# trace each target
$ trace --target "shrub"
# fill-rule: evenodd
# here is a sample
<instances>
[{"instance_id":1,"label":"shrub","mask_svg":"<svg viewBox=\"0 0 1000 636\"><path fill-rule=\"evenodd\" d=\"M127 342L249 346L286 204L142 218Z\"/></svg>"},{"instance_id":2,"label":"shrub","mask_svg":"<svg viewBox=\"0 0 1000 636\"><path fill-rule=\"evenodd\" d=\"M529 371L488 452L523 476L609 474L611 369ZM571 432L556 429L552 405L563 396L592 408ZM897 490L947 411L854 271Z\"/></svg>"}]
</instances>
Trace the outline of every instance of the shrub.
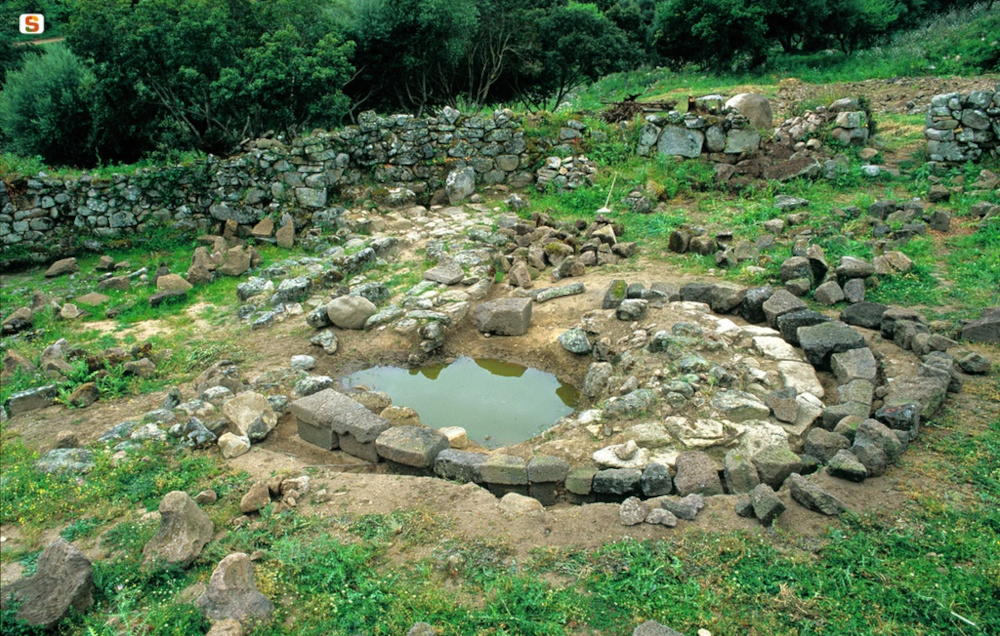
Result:
<instances>
[{"instance_id":1,"label":"shrub","mask_svg":"<svg viewBox=\"0 0 1000 636\"><path fill-rule=\"evenodd\" d=\"M94 138L92 89L94 85L94 76L83 61L63 46L53 46L45 55L29 57L21 70L9 72L0 98L0 125L9 148L24 156L41 155L48 163L79 165L92 163L94 158L92 143Z\"/></svg>"}]
</instances>

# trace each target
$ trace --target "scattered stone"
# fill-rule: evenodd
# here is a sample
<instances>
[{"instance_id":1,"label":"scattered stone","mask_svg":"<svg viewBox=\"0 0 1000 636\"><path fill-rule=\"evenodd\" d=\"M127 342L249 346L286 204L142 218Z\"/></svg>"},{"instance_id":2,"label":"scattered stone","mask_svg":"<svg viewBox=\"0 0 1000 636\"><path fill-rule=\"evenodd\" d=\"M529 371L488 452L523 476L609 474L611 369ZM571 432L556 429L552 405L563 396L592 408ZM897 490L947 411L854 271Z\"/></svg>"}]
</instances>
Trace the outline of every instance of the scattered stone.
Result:
<instances>
[{"instance_id":1,"label":"scattered stone","mask_svg":"<svg viewBox=\"0 0 1000 636\"><path fill-rule=\"evenodd\" d=\"M253 441L263 440L277 424L277 417L264 395L253 392L242 392L223 404L222 413L237 430L241 434Z\"/></svg>"},{"instance_id":2,"label":"scattered stone","mask_svg":"<svg viewBox=\"0 0 1000 636\"><path fill-rule=\"evenodd\" d=\"M558 338L559 343L568 351L575 354L585 354L590 353L592 346L584 330L579 327L575 327L562 333Z\"/></svg>"},{"instance_id":3,"label":"scattered stone","mask_svg":"<svg viewBox=\"0 0 1000 636\"><path fill-rule=\"evenodd\" d=\"M784 504L771 487L762 483L755 487L750 493L750 499L754 514L759 521L766 527L773 525L774 521L784 512L786 508Z\"/></svg>"},{"instance_id":4,"label":"scattered stone","mask_svg":"<svg viewBox=\"0 0 1000 636\"><path fill-rule=\"evenodd\" d=\"M694 521L699 511L705 507L704 497L700 494L689 494L679 499L669 498L665 498L661 500L661 506L679 519Z\"/></svg>"},{"instance_id":5,"label":"scattered stone","mask_svg":"<svg viewBox=\"0 0 1000 636\"><path fill-rule=\"evenodd\" d=\"M448 286L457 284L463 280L465 275L460 265L450 260L438 264L438 265L425 271L423 275L423 279L439 283Z\"/></svg>"},{"instance_id":6,"label":"scattered stone","mask_svg":"<svg viewBox=\"0 0 1000 636\"><path fill-rule=\"evenodd\" d=\"M54 385L47 385L45 386L24 390L13 394L9 397L7 405L10 417L31 411L47 407L53 404L58 394L58 388Z\"/></svg>"},{"instance_id":7,"label":"scattered stone","mask_svg":"<svg viewBox=\"0 0 1000 636\"><path fill-rule=\"evenodd\" d=\"M465 428L456 426L437 428L437 432L445 436L448 441L450 448L455 449L465 449L469 442L467 432Z\"/></svg>"},{"instance_id":8,"label":"scattered stone","mask_svg":"<svg viewBox=\"0 0 1000 636\"><path fill-rule=\"evenodd\" d=\"M212 539L214 527L210 519L184 491L172 491L164 496L159 505L160 525L156 534L144 546L143 553L147 561L159 561L168 565L189 566L198 556L206 544Z\"/></svg>"},{"instance_id":9,"label":"scattered stone","mask_svg":"<svg viewBox=\"0 0 1000 636\"><path fill-rule=\"evenodd\" d=\"M71 257L56 261L45 271L44 276L47 278L52 278L67 274L71 274L79 272L79 266L75 257Z\"/></svg>"},{"instance_id":10,"label":"scattered stone","mask_svg":"<svg viewBox=\"0 0 1000 636\"><path fill-rule=\"evenodd\" d=\"M156 278L156 288L158 292L169 291L187 291L193 288L191 284L180 276L176 274L165 274Z\"/></svg>"},{"instance_id":11,"label":"scattered stone","mask_svg":"<svg viewBox=\"0 0 1000 636\"><path fill-rule=\"evenodd\" d=\"M864 301L865 297L865 287L863 279L855 278L846 281L843 285L844 296L848 303L860 303Z\"/></svg>"},{"instance_id":12,"label":"scattered stone","mask_svg":"<svg viewBox=\"0 0 1000 636\"><path fill-rule=\"evenodd\" d=\"M29 625L46 629L53 627L73 612L82 613L93 604L94 583L91 563L82 552L64 539L60 537L46 547L38 557L36 574L3 587L0 593L0 607L7 610L12 601L20 605L13 617Z\"/></svg>"},{"instance_id":13,"label":"scattered stone","mask_svg":"<svg viewBox=\"0 0 1000 636\"><path fill-rule=\"evenodd\" d=\"M654 620L647 620L636 627L632 632L632 636L684 636L684 635Z\"/></svg>"},{"instance_id":14,"label":"scattered stone","mask_svg":"<svg viewBox=\"0 0 1000 636\"><path fill-rule=\"evenodd\" d=\"M622 525L629 526L637 525L645 521L650 511L649 505L645 503L637 497L633 496L624 500L620 506L619 511L619 515Z\"/></svg>"},{"instance_id":15,"label":"scattered stone","mask_svg":"<svg viewBox=\"0 0 1000 636\"><path fill-rule=\"evenodd\" d=\"M781 289L774 292L762 305L762 309L768 323L772 328L777 326L777 319L783 315L795 311L802 310L807 308L804 302L786 290Z\"/></svg>"},{"instance_id":16,"label":"scattered stone","mask_svg":"<svg viewBox=\"0 0 1000 636\"><path fill-rule=\"evenodd\" d=\"M70 395L68 399L69 403L75 407L80 408L85 408L97 402L100 397L100 392L96 384L92 382L87 382L78 386Z\"/></svg>"},{"instance_id":17,"label":"scattered stone","mask_svg":"<svg viewBox=\"0 0 1000 636\"><path fill-rule=\"evenodd\" d=\"M512 519L544 510L542 503L537 499L514 492L508 492L498 501L498 507L502 516L507 519Z\"/></svg>"},{"instance_id":18,"label":"scattered stone","mask_svg":"<svg viewBox=\"0 0 1000 636\"><path fill-rule=\"evenodd\" d=\"M1000 343L1000 306L984 309L981 318L967 324L962 330L961 335L962 339L972 342L995 343Z\"/></svg>"},{"instance_id":19,"label":"scattered stone","mask_svg":"<svg viewBox=\"0 0 1000 636\"><path fill-rule=\"evenodd\" d=\"M248 555L244 553L236 553L225 556L212 573L205 593L196 600L195 604L206 617L212 620L232 619L245 623L252 619L264 620L271 616L274 606L256 587L253 576L253 566Z\"/></svg>"},{"instance_id":20,"label":"scattered stone","mask_svg":"<svg viewBox=\"0 0 1000 636\"><path fill-rule=\"evenodd\" d=\"M648 301L640 299L625 299L617 306L615 315L617 319L627 322L637 321L642 319L646 316L648 305Z\"/></svg>"},{"instance_id":21,"label":"scattered stone","mask_svg":"<svg viewBox=\"0 0 1000 636\"><path fill-rule=\"evenodd\" d=\"M815 289L813 297L816 301L826 305L833 305L837 303L842 302L845 298L844 292L838 283L834 280L829 280Z\"/></svg>"},{"instance_id":22,"label":"scattered stone","mask_svg":"<svg viewBox=\"0 0 1000 636\"><path fill-rule=\"evenodd\" d=\"M625 443L608 446L593 453L592 457L595 463L603 468L629 468L644 469L649 465L650 451L646 448L640 448L633 439Z\"/></svg>"},{"instance_id":23,"label":"scattered stone","mask_svg":"<svg viewBox=\"0 0 1000 636\"><path fill-rule=\"evenodd\" d=\"M864 481L868 476L868 472L864 465L849 451L845 449L839 451L829 460L827 471L833 476L856 482Z\"/></svg>"},{"instance_id":24,"label":"scattered stone","mask_svg":"<svg viewBox=\"0 0 1000 636\"><path fill-rule=\"evenodd\" d=\"M277 245L284 249L290 249L293 247L295 239L295 230L294 223L287 223L277 230L275 237Z\"/></svg>"},{"instance_id":25,"label":"scattered stone","mask_svg":"<svg viewBox=\"0 0 1000 636\"><path fill-rule=\"evenodd\" d=\"M309 375L295 383L294 390L297 395L304 397L312 395L330 388L334 385L334 380L328 376L323 376Z\"/></svg>"},{"instance_id":26,"label":"scattered stone","mask_svg":"<svg viewBox=\"0 0 1000 636\"><path fill-rule=\"evenodd\" d=\"M851 443L849 439L843 435L825 430L821 428L813 428L808 433L806 437L804 449L805 453L818 458L821 462L828 463L840 450L845 450L850 447Z\"/></svg>"},{"instance_id":27,"label":"scattered stone","mask_svg":"<svg viewBox=\"0 0 1000 636\"><path fill-rule=\"evenodd\" d=\"M645 523L656 525L663 525L669 527L675 527L678 521L677 517L671 512L663 508L652 508L646 516Z\"/></svg>"},{"instance_id":28,"label":"scattered stone","mask_svg":"<svg viewBox=\"0 0 1000 636\"><path fill-rule=\"evenodd\" d=\"M241 498L240 505L240 511L244 514L248 514L258 511L265 506L270 503L270 492L266 482L262 481L258 481L253 484L248 492Z\"/></svg>"},{"instance_id":29,"label":"scattered stone","mask_svg":"<svg viewBox=\"0 0 1000 636\"><path fill-rule=\"evenodd\" d=\"M294 370L308 371L314 368L316 364L316 361L314 357L307 355L293 355L290 360L290 367Z\"/></svg>"},{"instance_id":30,"label":"scattered stone","mask_svg":"<svg viewBox=\"0 0 1000 636\"><path fill-rule=\"evenodd\" d=\"M991 367L991 363L989 359L978 353L973 352L966 355L956 362L964 373L976 375L985 375L990 373Z\"/></svg>"},{"instance_id":31,"label":"scattered stone","mask_svg":"<svg viewBox=\"0 0 1000 636\"><path fill-rule=\"evenodd\" d=\"M794 473L788 477L792 498L801 505L810 510L829 516L835 516L847 510L846 505L838 499L817 485L810 482L799 474Z\"/></svg>"},{"instance_id":32,"label":"scattered stone","mask_svg":"<svg viewBox=\"0 0 1000 636\"><path fill-rule=\"evenodd\" d=\"M35 462L34 466L39 471L52 474L65 473L88 473L96 464L93 452L84 448L54 448L40 456Z\"/></svg>"}]
</instances>

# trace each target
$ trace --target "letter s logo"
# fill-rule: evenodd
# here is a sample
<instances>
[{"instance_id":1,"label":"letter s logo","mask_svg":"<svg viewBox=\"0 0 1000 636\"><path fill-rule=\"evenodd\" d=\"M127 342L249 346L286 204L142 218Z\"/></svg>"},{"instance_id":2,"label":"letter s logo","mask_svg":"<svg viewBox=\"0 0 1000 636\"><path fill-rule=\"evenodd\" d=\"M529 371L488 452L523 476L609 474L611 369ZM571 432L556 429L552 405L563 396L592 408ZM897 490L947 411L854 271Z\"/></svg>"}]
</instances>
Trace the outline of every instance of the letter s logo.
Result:
<instances>
[{"instance_id":1,"label":"letter s logo","mask_svg":"<svg viewBox=\"0 0 1000 636\"><path fill-rule=\"evenodd\" d=\"M44 15L40 14L22 14L20 16L19 23L20 33L38 35L44 33L45 25Z\"/></svg>"}]
</instances>

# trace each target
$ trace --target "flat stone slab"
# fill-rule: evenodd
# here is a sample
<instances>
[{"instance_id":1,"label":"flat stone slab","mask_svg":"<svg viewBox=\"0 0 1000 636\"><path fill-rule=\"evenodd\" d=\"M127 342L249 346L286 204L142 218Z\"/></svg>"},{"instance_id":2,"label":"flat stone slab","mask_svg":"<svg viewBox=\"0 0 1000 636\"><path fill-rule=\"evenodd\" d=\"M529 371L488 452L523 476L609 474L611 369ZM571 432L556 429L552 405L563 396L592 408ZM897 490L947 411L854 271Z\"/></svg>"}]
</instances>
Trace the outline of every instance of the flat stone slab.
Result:
<instances>
[{"instance_id":1,"label":"flat stone slab","mask_svg":"<svg viewBox=\"0 0 1000 636\"><path fill-rule=\"evenodd\" d=\"M877 376L877 366L874 356L869 348L863 347L831 355L831 367L839 383L843 384L858 379L865 380L874 384Z\"/></svg>"},{"instance_id":2,"label":"flat stone slab","mask_svg":"<svg viewBox=\"0 0 1000 636\"><path fill-rule=\"evenodd\" d=\"M453 285L461 282L464 278L464 273L461 267L456 263L451 262L447 263L443 263L425 271L423 275L423 279L447 285Z\"/></svg>"},{"instance_id":3,"label":"flat stone slab","mask_svg":"<svg viewBox=\"0 0 1000 636\"><path fill-rule=\"evenodd\" d=\"M817 368L826 369L830 368L830 358L834 354L867 346L864 337L858 332L849 326L841 322L829 322L798 328L798 334L799 340L808 360Z\"/></svg>"},{"instance_id":4,"label":"flat stone slab","mask_svg":"<svg viewBox=\"0 0 1000 636\"><path fill-rule=\"evenodd\" d=\"M780 337L774 336L757 336L752 339L755 348L759 354L773 360L805 361L803 354Z\"/></svg>"},{"instance_id":5,"label":"flat stone slab","mask_svg":"<svg viewBox=\"0 0 1000 636\"><path fill-rule=\"evenodd\" d=\"M810 393L816 397L823 398L825 391L813 366L805 362L781 361L777 366L784 387L794 387L798 393Z\"/></svg>"},{"instance_id":6,"label":"flat stone slab","mask_svg":"<svg viewBox=\"0 0 1000 636\"><path fill-rule=\"evenodd\" d=\"M525 461L519 457L502 454L493 454L480 467L480 471L483 481L490 484L511 485L528 485L528 475Z\"/></svg>"},{"instance_id":7,"label":"flat stone slab","mask_svg":"<svg viewBox=\"0 0 1000 636\"><path fill-rule=\"evenodd\" d=\"M431 467L440 452L450 447L447 437L438 432L425 427L417 426L397 426L382 432L375 441L376 449L379 455L385 459L408 466L419 468Z\"/></svg>"},{"instance_id":8,"label":"flat stone slab","mask_svg":"<svg viewBox=\"0 0 1000 636\"><path fill-rule=\"evenodd\" d=\"M488 459L489 455L482 453L450 449L445 449L438 453L434 465L434 473L442 478L462 482L473 482L478 483L482 481L481 468L482 464Z\"/></svg>"},{"instance_id":9,"label":"flat stone slab","mask_svg":"<svg viewBox=\"0 0 1000 636\"><path fill-rule=\"evenodd\" d=\"M289 407L293 415L300 420L314 427L331 430L340 435L350 434L358 443L374 442L382 432L390 428L390 422L374 414L358 402L332 389L325 389L311 395L292 402Z\"/></svg>"}]
</instances>

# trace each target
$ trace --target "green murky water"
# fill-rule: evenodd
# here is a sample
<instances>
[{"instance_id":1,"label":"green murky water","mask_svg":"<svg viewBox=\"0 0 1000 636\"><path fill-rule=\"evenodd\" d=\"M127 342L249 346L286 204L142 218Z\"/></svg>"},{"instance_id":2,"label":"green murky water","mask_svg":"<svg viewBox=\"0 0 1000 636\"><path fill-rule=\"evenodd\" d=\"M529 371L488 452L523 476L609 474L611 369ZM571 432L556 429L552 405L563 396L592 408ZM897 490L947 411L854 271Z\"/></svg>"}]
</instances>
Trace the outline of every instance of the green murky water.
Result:
<instances>
[{"instance_id":1,"label":"green murky water","mask_svg":"<svg viewBox=\"0 0 1000 636\"><path fill-rule=\"evenodd\" d=\"M389 366L377 366L351 374L344 379L345 387L352 388L359 385L388 394L395 405L414 408L424 424L433 428L460 426L466 429L470 439L490 448L512 445L533 437L551 426L557 419L572 413L580 396L576 388L562 382L553 374L495 359L477 359L462 357L449 364L434 364L411 369Z\"/></svg>"}]
</instances>

